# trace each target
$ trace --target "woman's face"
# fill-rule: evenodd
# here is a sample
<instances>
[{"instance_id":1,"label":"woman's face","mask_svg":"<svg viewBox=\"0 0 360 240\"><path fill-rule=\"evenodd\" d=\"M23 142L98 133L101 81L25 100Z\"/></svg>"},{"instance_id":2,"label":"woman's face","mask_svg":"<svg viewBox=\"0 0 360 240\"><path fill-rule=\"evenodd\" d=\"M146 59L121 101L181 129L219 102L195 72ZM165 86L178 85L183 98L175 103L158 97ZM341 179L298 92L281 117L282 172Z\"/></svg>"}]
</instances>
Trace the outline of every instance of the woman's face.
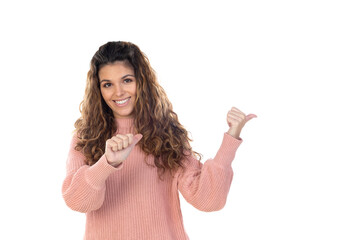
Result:
<instances>
[{"instance_id":1,"label":"woman's face","mask_svg":"<svg viewBox=\"0 0 360 240\"><path fill-rule=\"evenodd\" d=\"M123 118L132 117L134 107L135 103L136 93L136 81L133 66L132 68L131 64L125 61L117 61L110 64L105 65L100 68L98 75L100 83L100 87L101 93L103 98L107 104L112 110L115 118Z\"/></svg>"}]
</instances>

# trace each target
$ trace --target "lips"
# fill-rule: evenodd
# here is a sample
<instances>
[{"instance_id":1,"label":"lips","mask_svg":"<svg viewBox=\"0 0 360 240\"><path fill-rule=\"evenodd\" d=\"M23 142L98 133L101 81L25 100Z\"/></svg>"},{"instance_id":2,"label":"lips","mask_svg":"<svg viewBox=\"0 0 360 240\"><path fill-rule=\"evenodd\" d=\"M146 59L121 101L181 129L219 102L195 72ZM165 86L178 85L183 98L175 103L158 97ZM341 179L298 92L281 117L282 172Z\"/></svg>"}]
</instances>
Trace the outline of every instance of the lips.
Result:
<instances>
[{"instance_id":1,"label":"lips","mask_svg":"<svg viewBox=\"0 0 360 240\"><path fill-rule=\"evenodd\" d=\"M116 104L117 105L124 105L129 101L131 97L126 98L121 100L113 100Z\"/></svg>"}]
</instances>

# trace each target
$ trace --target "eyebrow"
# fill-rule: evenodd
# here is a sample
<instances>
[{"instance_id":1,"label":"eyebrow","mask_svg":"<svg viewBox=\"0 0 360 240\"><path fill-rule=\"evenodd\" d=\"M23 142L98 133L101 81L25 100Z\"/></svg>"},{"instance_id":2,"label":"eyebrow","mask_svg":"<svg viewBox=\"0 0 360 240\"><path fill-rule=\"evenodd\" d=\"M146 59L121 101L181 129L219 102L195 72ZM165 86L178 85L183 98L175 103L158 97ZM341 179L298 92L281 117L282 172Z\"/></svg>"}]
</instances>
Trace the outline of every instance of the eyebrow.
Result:
<instances>
[{"instance_id":1,"label":"eyebrow","mask_svg":"<svg viewBox=\"0 0 360 240\"><path fill-rule=\"evenodd\" d=\"M130 76L135 78L135 76L131 74L126 74L128 75L124 75L121 79L123 79ZM101 83L105 81L108 82L111 82L111 80L104 79L99 82Z\"/></svg>"}]
</instances>

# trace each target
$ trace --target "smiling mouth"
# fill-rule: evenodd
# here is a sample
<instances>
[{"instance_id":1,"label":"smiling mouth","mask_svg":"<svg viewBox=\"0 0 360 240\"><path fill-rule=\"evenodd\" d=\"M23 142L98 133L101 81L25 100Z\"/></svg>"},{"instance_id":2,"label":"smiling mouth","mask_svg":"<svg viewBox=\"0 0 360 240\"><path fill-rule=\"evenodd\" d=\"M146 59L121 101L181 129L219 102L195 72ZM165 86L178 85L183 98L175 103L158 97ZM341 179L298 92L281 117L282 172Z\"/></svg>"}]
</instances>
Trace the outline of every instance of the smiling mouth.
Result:
<instances>
[{"instance_id":1,"label":"smiling mouth","mask_svg":"<svg viewBox=\"0 0 360 240\"><path fill-rule=\"evenodd\" d=\"M120 105L124 104L129 101L131 97L128 97L128 98L121 100L113 100L115 103Z\"/></svg>"}]
</instances>

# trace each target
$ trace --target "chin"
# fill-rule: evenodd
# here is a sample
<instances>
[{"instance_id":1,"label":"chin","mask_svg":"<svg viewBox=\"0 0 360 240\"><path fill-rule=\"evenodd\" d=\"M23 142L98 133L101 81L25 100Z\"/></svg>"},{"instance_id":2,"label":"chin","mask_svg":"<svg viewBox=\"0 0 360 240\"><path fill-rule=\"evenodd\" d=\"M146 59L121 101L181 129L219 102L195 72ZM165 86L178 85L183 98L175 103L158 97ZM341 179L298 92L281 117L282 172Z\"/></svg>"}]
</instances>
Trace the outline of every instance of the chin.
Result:
<instances>
[{"instance_id":1,"label":"chin","mask_svg":"<svg viewBox=\"0 0 360 240\"><path fill-rule=\"evenodd\" d=\"M117 118L128 118L133 116L133 112L132 111L130 112L115 112L114 117Z\"/></svg>"}]
</instances>

